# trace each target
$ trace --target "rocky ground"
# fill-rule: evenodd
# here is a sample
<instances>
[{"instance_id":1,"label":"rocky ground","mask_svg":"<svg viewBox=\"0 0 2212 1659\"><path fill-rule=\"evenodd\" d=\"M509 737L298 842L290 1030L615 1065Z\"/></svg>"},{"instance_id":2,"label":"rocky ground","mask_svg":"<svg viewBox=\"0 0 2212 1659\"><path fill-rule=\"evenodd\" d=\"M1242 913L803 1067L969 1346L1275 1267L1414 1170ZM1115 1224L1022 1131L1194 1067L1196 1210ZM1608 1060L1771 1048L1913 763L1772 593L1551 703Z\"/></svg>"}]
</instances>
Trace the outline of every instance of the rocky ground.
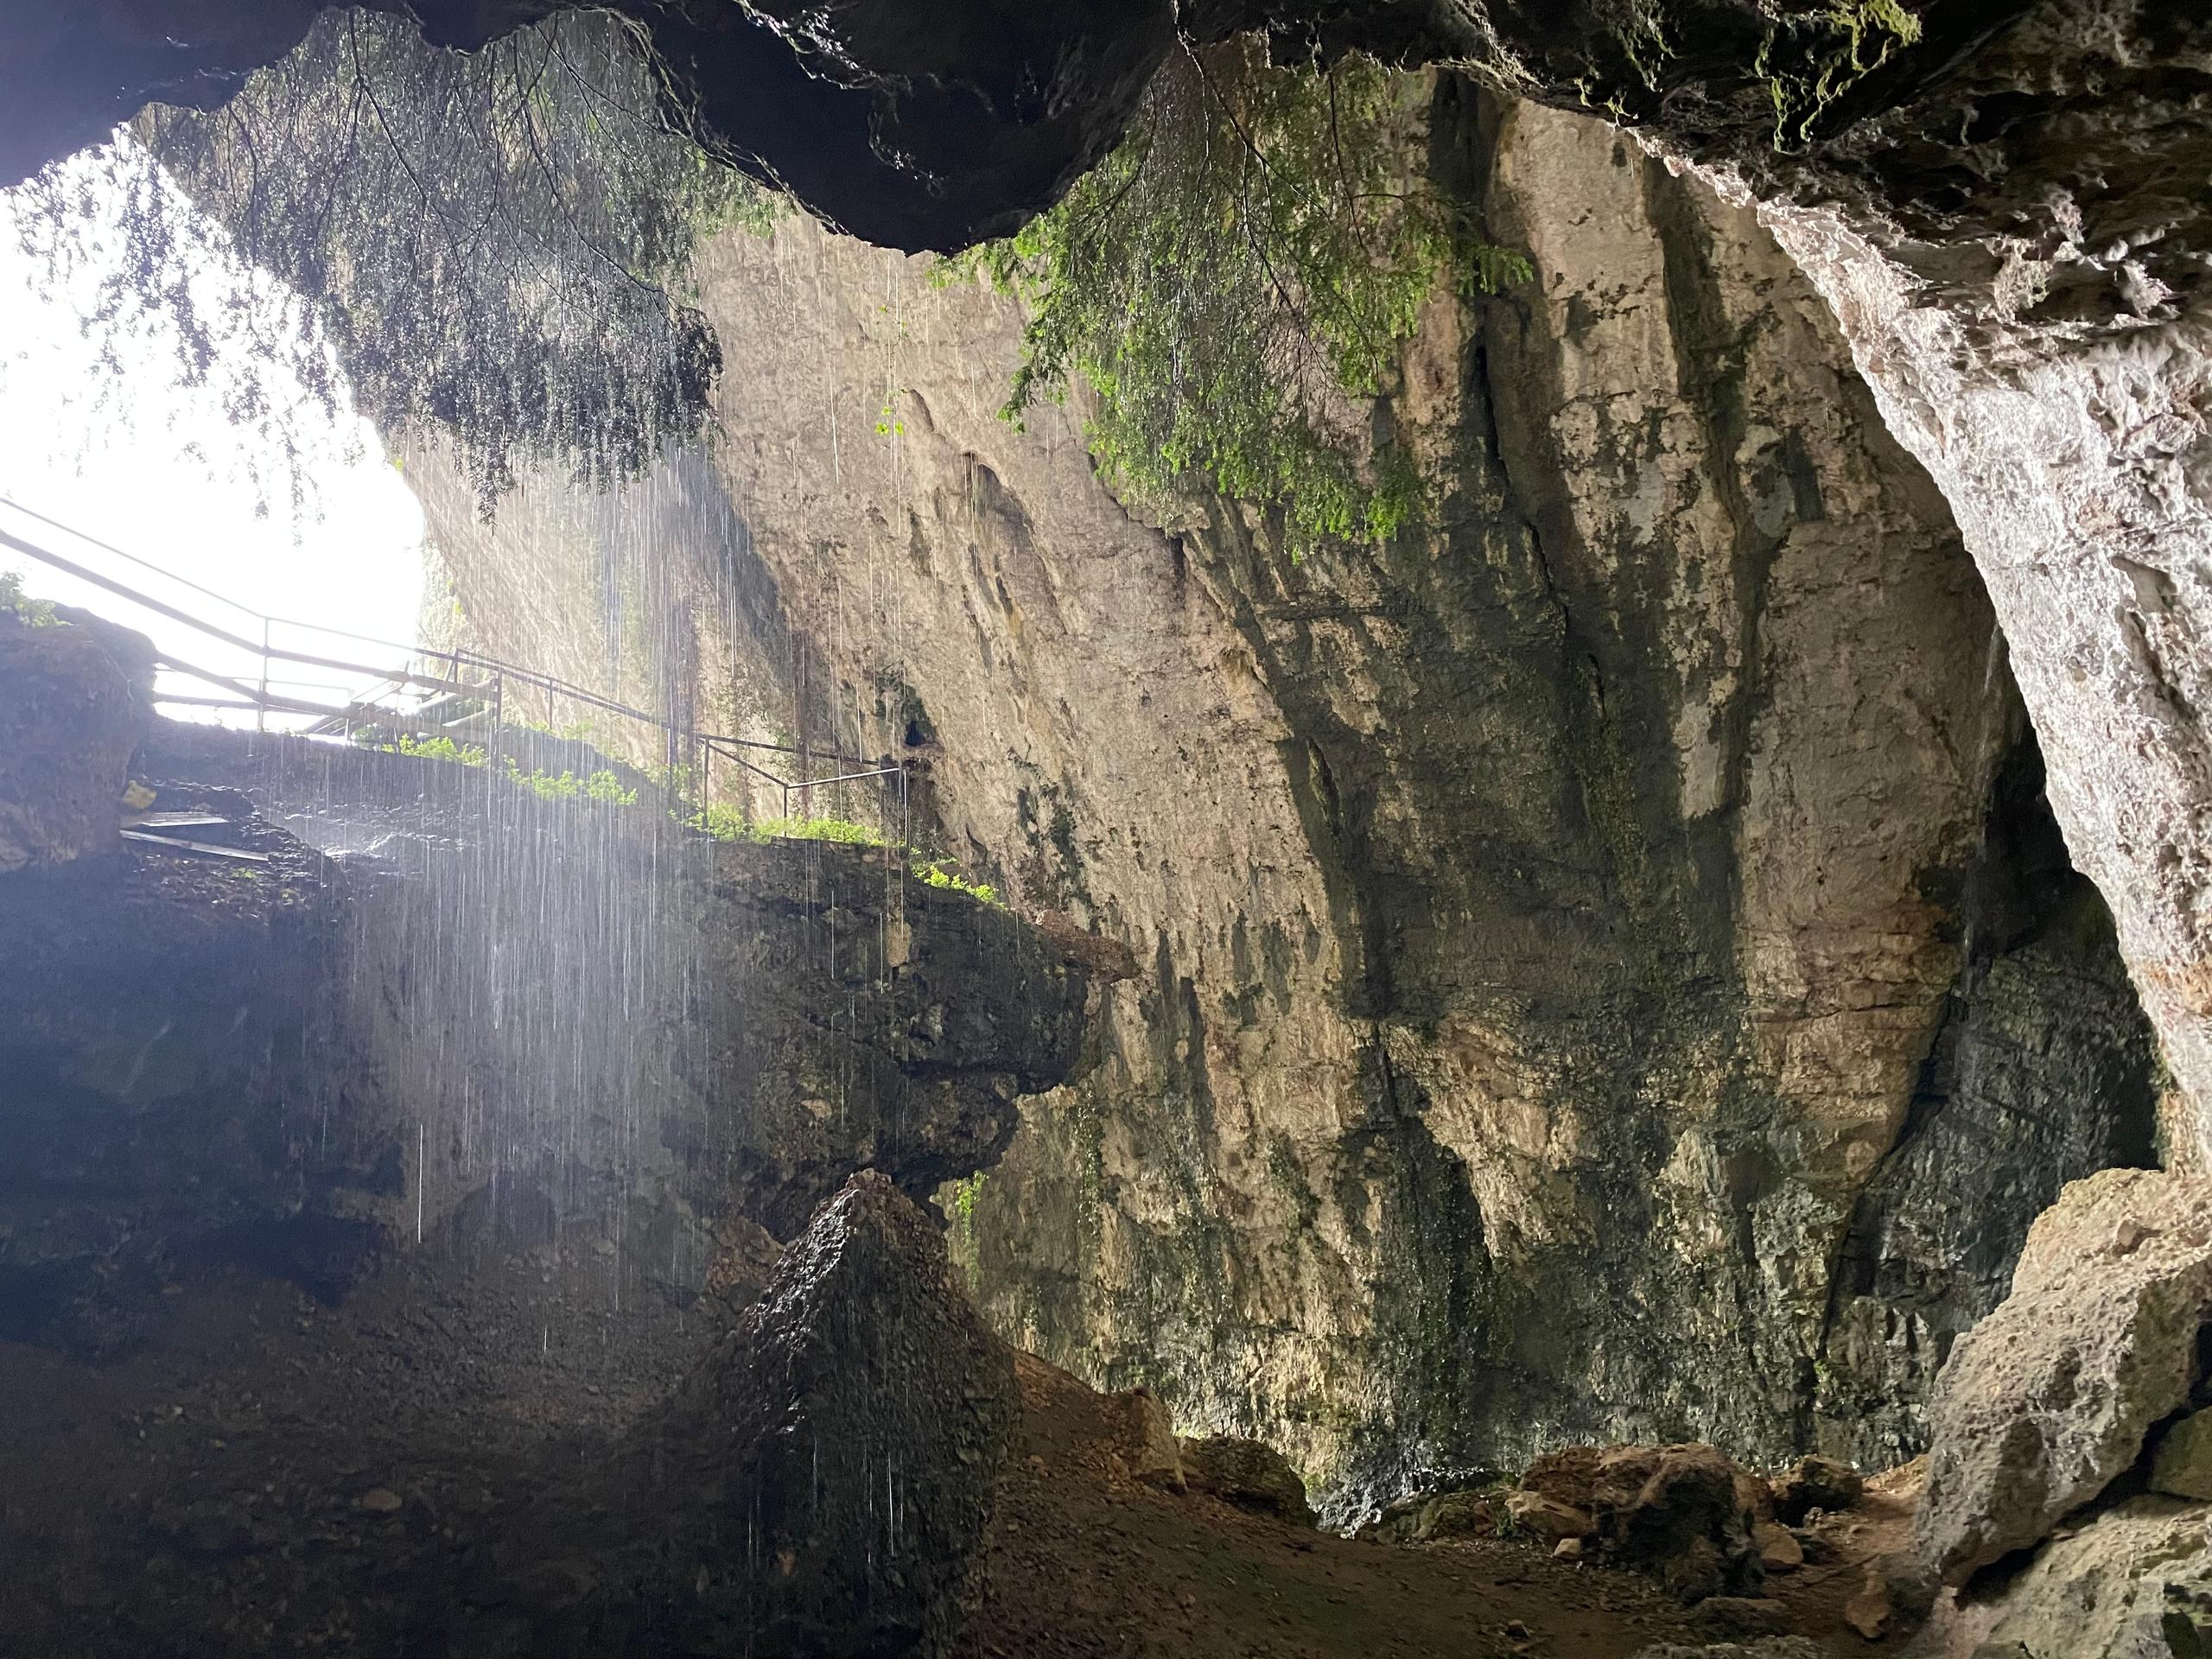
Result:
<instances>
[{"instance_id":1,"label":"rocky ground","mask_svg":"<svg viewBox=\"0 0 2212 1659\"><path fill-rule=\"evenodd\" d=\"M0 1415L11 1427L0 1507L0 1628L16 1651L87 1656L377 1651L365 1638L407 1628L410 1653L446 1654L449 1634L397 1613L441 1560L501 1556L502 1494L486 1486L508 1478L536 1501L588 1510L607 1501L604 1488L549 1486L548 1470L596 1465L648 1421L734 1320L733 1300L612 1307L575 1300L549 1258L397 1261L343 1305L327 1308L289 1285L232 1273L177 1293L153 1343L129 1361L94 1367L34 1346L0 1346ZM1656 1643L1691 1643L1715 1630L1643 1573L1557 1560L1541 1539L1471 1535L1407 1543L1342 1538L1263 1505L1299 1502L1222 1480L1186 1442L1183 1491L1146 1466L1137 1406L1024 1357L1019 1363L1021 1410L995 1491L976 1612L954 1651L983 1656L1544 1655L1561 1659L1624 1659ZM1788 1629L1814 1634L1821 1653L1878 1652L1843 1621L1864 1560L1901 1539L1907 1511L1878 1497L1823 1524L1815 1563L1768 1580ZM573 1594L607 1565L582 1557L542 1564ZM581 1516L537 1517L553 1535Z\"/></svg>"},{"instance_id":2,"label":"rocky ground","mask_svg":"<svg viewBox=\"0 0 2212 1659\"><path fill-rule=\"evenodd\" d=\"M1023 1417L1000 1492L988 1549L989 1598L970 1635L971 1651L1001 1659L1032 1655L1198 1656L1547 1656L1548 1659L1627 1659L1656 1645L1704 1646L1724 1630L1675 1599L1648 1575L1619 1567L1559 1560L1539 1538L1471 1535L1405 1543L1340 1537L1203 1491L1166 1491L1133 1472L1114 1396L1103 1396L1040 1361L1023 1361ZM1849 1628L1844 1613L1870 1559L1902 1544L1910 1524L1910 1497L1876 1492L1857 1510L1820 1523L1823 1563L1769 1580L1781 1630L1809 1634L1813 1654L1883 1654L1901 1645L1894 1635L1872 1643Z\"/></svg>"}]
</instances>

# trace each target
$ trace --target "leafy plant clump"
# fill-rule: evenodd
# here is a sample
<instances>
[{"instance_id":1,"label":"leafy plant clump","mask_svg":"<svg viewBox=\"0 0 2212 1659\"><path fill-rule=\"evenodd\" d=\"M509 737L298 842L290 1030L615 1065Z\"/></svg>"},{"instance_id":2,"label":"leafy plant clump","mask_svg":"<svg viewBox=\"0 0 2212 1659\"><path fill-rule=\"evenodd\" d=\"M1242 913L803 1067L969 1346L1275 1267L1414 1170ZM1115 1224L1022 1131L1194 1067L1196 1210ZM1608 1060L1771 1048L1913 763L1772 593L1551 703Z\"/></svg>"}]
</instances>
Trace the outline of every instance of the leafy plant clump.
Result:
<instances>
[{"instance_id":1,"label":"leafy plant clump","mask_svg":"<svg viewBox=\"0 0 2212 1659\"><path fill-rule=\"evenodd\" d=\"M710 327L683 298L692 251L709 231L734 221L765 230L778 200L672 130L645 48L632 25L605 13L565 11L468 54L436 49L405 16L331 9L296 48L213 112L155 106L91 164L51 168L30 187L22 234L59 274L92 262L105 238L118 236L124 255L90 321L117 337L158 314L174 320L188 383L215 383L234 422L259 426L283 446L292 381L333 413L350 394L382 430L441 431L453 444L486 509L525 462L563 463L579 481L599 483L636 471L699 430L721 359ZM276 279L219 276L239 259Z\"/></svg>"},{"instance_id":2,"label":"leafy plant clump","mask_svg":"<svg viewBox=\"0 0 2212 1659\"><path fill-rule=\"evenodd\" d=\"M942 862L916 859L913 874L931 887L961 891L987 905L1004 908L995 886L975 881L944 868Z\"/></svg>"},{"instance_id":3,"label":"leafy plant clump","mask_svg":"<svg viewBox=\"0 0 2212 1659\"><path fill-rule=\"evenodd\" d=\"M618 774L610 769L601 768L581 779L567 769L556 775L540 768L525 772L513 758L505 758L503 769L510 781L545 800L584 798L613 805L633 806L639 798L637 789L624 787ZM403 733L391 744L375 745L387 752L480 768L489 765L489 753L475 744L459 744L447 735L424 739Z\"/></svg>"},{"instance_id":4,"label":"leafy plant clump","mask_svg":"<svg viewBox=\"0 0 2212 1659\"><path fill-rule=\"evenodd\" d=\"M766 844L779 840L810 840L876 848L891 845L886 836L861 823L832 817L747 819L738 808L719 804L702 807L686 823L721 840ZM944 868L946 861L928 859L908 850L912 875L932 888L960 891L984 904L1002 909L1006 907L995 886L969 880Z\"/></svg>"},{"instance_id":5,"label":"leafy plant clump","mask_svg":"<svg viewBox=\"0 0 2212 1659\"><path fill-rule=\"evenodd\" d=\"M976 1206L985 1183L985 1173L980 1171L971 1175L950 1182L951 1207L956 1218L963 1224L972 1224Z\"/></svg>"},{"instance_id":6,"label":"leafy plant clump","mask_svg":"<svg viewBox=\"0 0 2212 1659\"><path fill-rule=\"evenodd\" d=\"M508 779L546 801L586 798L608 804L625 806L636 804L639 798L636 789L624 789L616 772L602 768L581 779L566 769L557 775L539 769L525 772L512 759L505 763Z\"/></svg>"},{"instance_id":7,"label":"leafy plant clump","mask_svg":"<svg viewBox=\"0 0 2212 1659\"><path fill-rule=\"evenodd\" d=\"M872 847L887 844L881 833L855 822L831 817L747 819L739 809L719 804L704 806L689 820L691 827L703 830L719 839L765 844L774 840L793 839L821 841Z\"/></svg>"},{"instance_id":8,"label":"leafy plant clump","mask_svg":"<svg viewBox=\"0 0 2212 1659\"><path fill-rule=\"evenodd\" d=\"M0 612L11 613L29 626L35 627L58 626L59 620L51 601L29 598L23 593L22 574L12 570L0 570Z\"/></svg>"},{"instance_id":9,"label":"leafy plant clump","mask_svg":"<svg viewBox=\"0 0 2212 1659\"><path fill-rule=\"evenodd\" d=\"M413 757L445 761L480 768L487 763L488 753L480 746L457 744L454 739L445 736L424 739L402 733L389 747L390 751Z\"/></svg>"},{"instance_id":10,"label":"leafy plant clump","mask_svg":"<svg viewBox=\"0 0 2212 1659\"><path fill-rule=\"evenodd\" d=\"M1198 486L1281 512L1293 553L1327 538L1382 541L1428 506L1433 481L1365 402L1388 391L1424 302L1446 283L1465 293L1491 291L1530 274L1523 257L1485 242L1466 207L1441 195L1421 163L1420 112L1405 101L1414 81L1357 54L1324 64L1270 65L1260 36L1174 54L1147 91L1126 140L1062 202L1011 238L974 250L945 267L948 276L980 270L1030 308L1023 359L1003 413L1017 424L1040 397L1060 397L1078 377L1096 394L1089 436L1103 473L1138 505L1162 512Z\"/></svg>"}]
</instances>

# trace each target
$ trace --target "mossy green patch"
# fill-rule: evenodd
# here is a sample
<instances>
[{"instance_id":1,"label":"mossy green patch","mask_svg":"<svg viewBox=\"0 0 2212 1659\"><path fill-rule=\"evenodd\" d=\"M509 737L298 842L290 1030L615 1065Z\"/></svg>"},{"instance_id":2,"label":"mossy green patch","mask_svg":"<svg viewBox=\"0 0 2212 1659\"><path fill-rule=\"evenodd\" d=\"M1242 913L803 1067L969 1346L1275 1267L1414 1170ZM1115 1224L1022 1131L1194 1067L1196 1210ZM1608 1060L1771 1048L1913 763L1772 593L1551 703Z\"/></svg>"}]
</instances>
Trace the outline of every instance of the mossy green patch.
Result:
<instances>
[{"instance_id":1,"label":"mossy green patch","mask_svg":"<svg viewBox=\"0 0 2212 1659\"><path fill-rule=\"evenodd\" d=\"M1274 510L1294 556L1319 541L1382 542L1431 505L1434 482L1363 403L1388 394L1422 308L1440 288L1485 292L1529 276L1526 257L1483 239L1468 204L1442 195L1419 166L1419 118L1409 105L1421 82L1353 54L1323 63L1275 65L1258 35L1172 54L1147 92L1126 140L1062 201L1009 240L986 245L944 268L948 277L979 270L1022 297L1030 312L1023 359L1004 413L1013 422L1079 378L1097 394L1089 438L1103 474L1138 505L1164 513L1205 489Z\"/></svg>"}]
</instances>

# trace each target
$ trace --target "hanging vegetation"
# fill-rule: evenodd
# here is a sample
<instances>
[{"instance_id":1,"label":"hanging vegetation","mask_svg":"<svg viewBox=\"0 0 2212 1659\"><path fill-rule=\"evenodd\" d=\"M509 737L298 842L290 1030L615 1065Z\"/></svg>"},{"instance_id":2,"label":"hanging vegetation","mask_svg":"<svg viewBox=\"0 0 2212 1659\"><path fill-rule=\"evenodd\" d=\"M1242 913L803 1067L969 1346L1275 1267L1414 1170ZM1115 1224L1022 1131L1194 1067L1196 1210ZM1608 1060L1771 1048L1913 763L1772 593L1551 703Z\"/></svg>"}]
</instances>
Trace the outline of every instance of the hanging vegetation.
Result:
<instances>
[{"instance_id":1,"label":"hanging vegetation","mask_svg":"<svg viewBox=\"0 0 2212 1659\"><path fill-rule=\"evenodd\" d=\"M1374 420L1369 399L1388 389L1421 308L1442 282L1479 292L1527 276L1524 258L1484 241L1465 207L1439 193L1421 162L1421 112L1403 101L1416 82L1356 54L1325 64L1270 65L1259 36L1175 53L1151 86L1126 140L1061 203L1014 237L961 256L950 272L982 271L1030 308L1023 360L1004 411L1012 421L1078 377L1096 394L1090 437L1102 470L1135 505L1160 510L1196 485L1280 511L1293 552L1323 538L1381 541L1425 507L1433 487L1407 448Z\"/></svg>"},{"instance_id":2,"label":"hanging vegetation","mask_svg":"<svg viewBox=\"0 0 2212 1659\"><path fill-rule=\"evenodd\" d=\"M156 311L174 319L189 379L219 375L233 420L267 423L288 375L334 407L343 373L363 410L384 429L435 429L454 445L487 510L523 463L552 461L593 484L635 470L697 432L721 360L710 328L680 297L687 262L704 233L732 220L766 228L777 199L705 156L664 123L645 52L632 26L607 15L565 12L468 55L432 48L406 20L378 13L327 11L300 47L216 111L149 109L95 167L56 168L30 187L34 212L17 215L36 251L65 268L100 237L120 232L124 257L105 285L93 325L124 328ZM278 280L210 288L224 237L247 264Z\"/></svg>"}]
</instances>

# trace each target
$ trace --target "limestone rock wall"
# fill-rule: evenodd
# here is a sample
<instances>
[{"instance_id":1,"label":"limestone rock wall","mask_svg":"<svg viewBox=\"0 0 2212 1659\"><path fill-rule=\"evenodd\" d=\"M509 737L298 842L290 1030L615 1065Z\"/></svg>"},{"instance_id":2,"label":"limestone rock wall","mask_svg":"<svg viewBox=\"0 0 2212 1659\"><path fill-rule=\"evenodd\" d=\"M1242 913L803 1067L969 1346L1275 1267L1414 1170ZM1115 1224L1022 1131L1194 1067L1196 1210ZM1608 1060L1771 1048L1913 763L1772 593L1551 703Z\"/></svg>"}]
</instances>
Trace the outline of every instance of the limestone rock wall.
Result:
<instances>
[{"instance_id":1,"label":"limestone rock wall","mask_svg":"<svg viewBox=\"0 0 2212 1659\"><path fill-rule=\"evenodd\" d=\"M2177 1082L2163 1138L2170 1158L2202 1166L2212 1156L2212 968L2202 914L2212 872L2205 735L2207 551L2212 549L2212 245L2202 182L2212 157L2206 73L2212 18L2202 6L2045 0L1949 76L1923 105L1870 121L1843 141L1858 176L1758 177L1763 218L1830 305L1888 427L1942 487L1986 582L2050 768L2050 799L2075 861L2113 907L2122 947Z\"/></svg>"},{"instance_id":2,"label":"limestone rock wall","mask_svg":"<svg viewBox=\"0 0 2212 1659\"><path fill-rule=\"evenodd\" d=\"M1261 524L1220 503L1165 528L1135 523L1090 474L1077 407L1043 410L1019 434L995 417L1018 350L1019 318L1003 300L801 221L709 249L700 290L729 361L712 459L743 530L680 534L649 554L693 570L741 556L765 575L810 673L728 661L864 753L898 748L925 768L926 815L950 851L1028 912L1127 947L1081 1079L1029 1103L1006 1159L954 1205L960 1254L1002 1332L1105 1385L1150 1384L1187 1429L1255 1432L1284 1446L1342 1514L1427 1474L1515 1462L1560 1439L1709 1437L1752 1459L1810 1445L1910 1450L1929 1371L1952 1335L1996 1300L2024 1227L2065 1175L2146 1154L2148 1045L2093 893L2024 924L1999 901L2051 847L2021 848L2036 766L1986 599L1929 476L1891 440L1820 298L1755 218L1590 119L1485 101L1448 79L1437 92L1434 162L1481 194L1492 237L1529 251L1536 281L1480 307L1435 304L1390 403L1453 480L1437 524L1389 549L1284 562ZM556 641L493 601L500 560L539 573L593 557L558 535L497 550L457 524L441 536L470 616L524 661ZM2048 1137L2006 1163L1976 1148L2048 1116ZM1958 1158L1977 1160L1973 1216L1946 1232ZM2067 1074L2055 1082L2032 1034L2064 1012Z\"/></svg>"}]
</instances>

